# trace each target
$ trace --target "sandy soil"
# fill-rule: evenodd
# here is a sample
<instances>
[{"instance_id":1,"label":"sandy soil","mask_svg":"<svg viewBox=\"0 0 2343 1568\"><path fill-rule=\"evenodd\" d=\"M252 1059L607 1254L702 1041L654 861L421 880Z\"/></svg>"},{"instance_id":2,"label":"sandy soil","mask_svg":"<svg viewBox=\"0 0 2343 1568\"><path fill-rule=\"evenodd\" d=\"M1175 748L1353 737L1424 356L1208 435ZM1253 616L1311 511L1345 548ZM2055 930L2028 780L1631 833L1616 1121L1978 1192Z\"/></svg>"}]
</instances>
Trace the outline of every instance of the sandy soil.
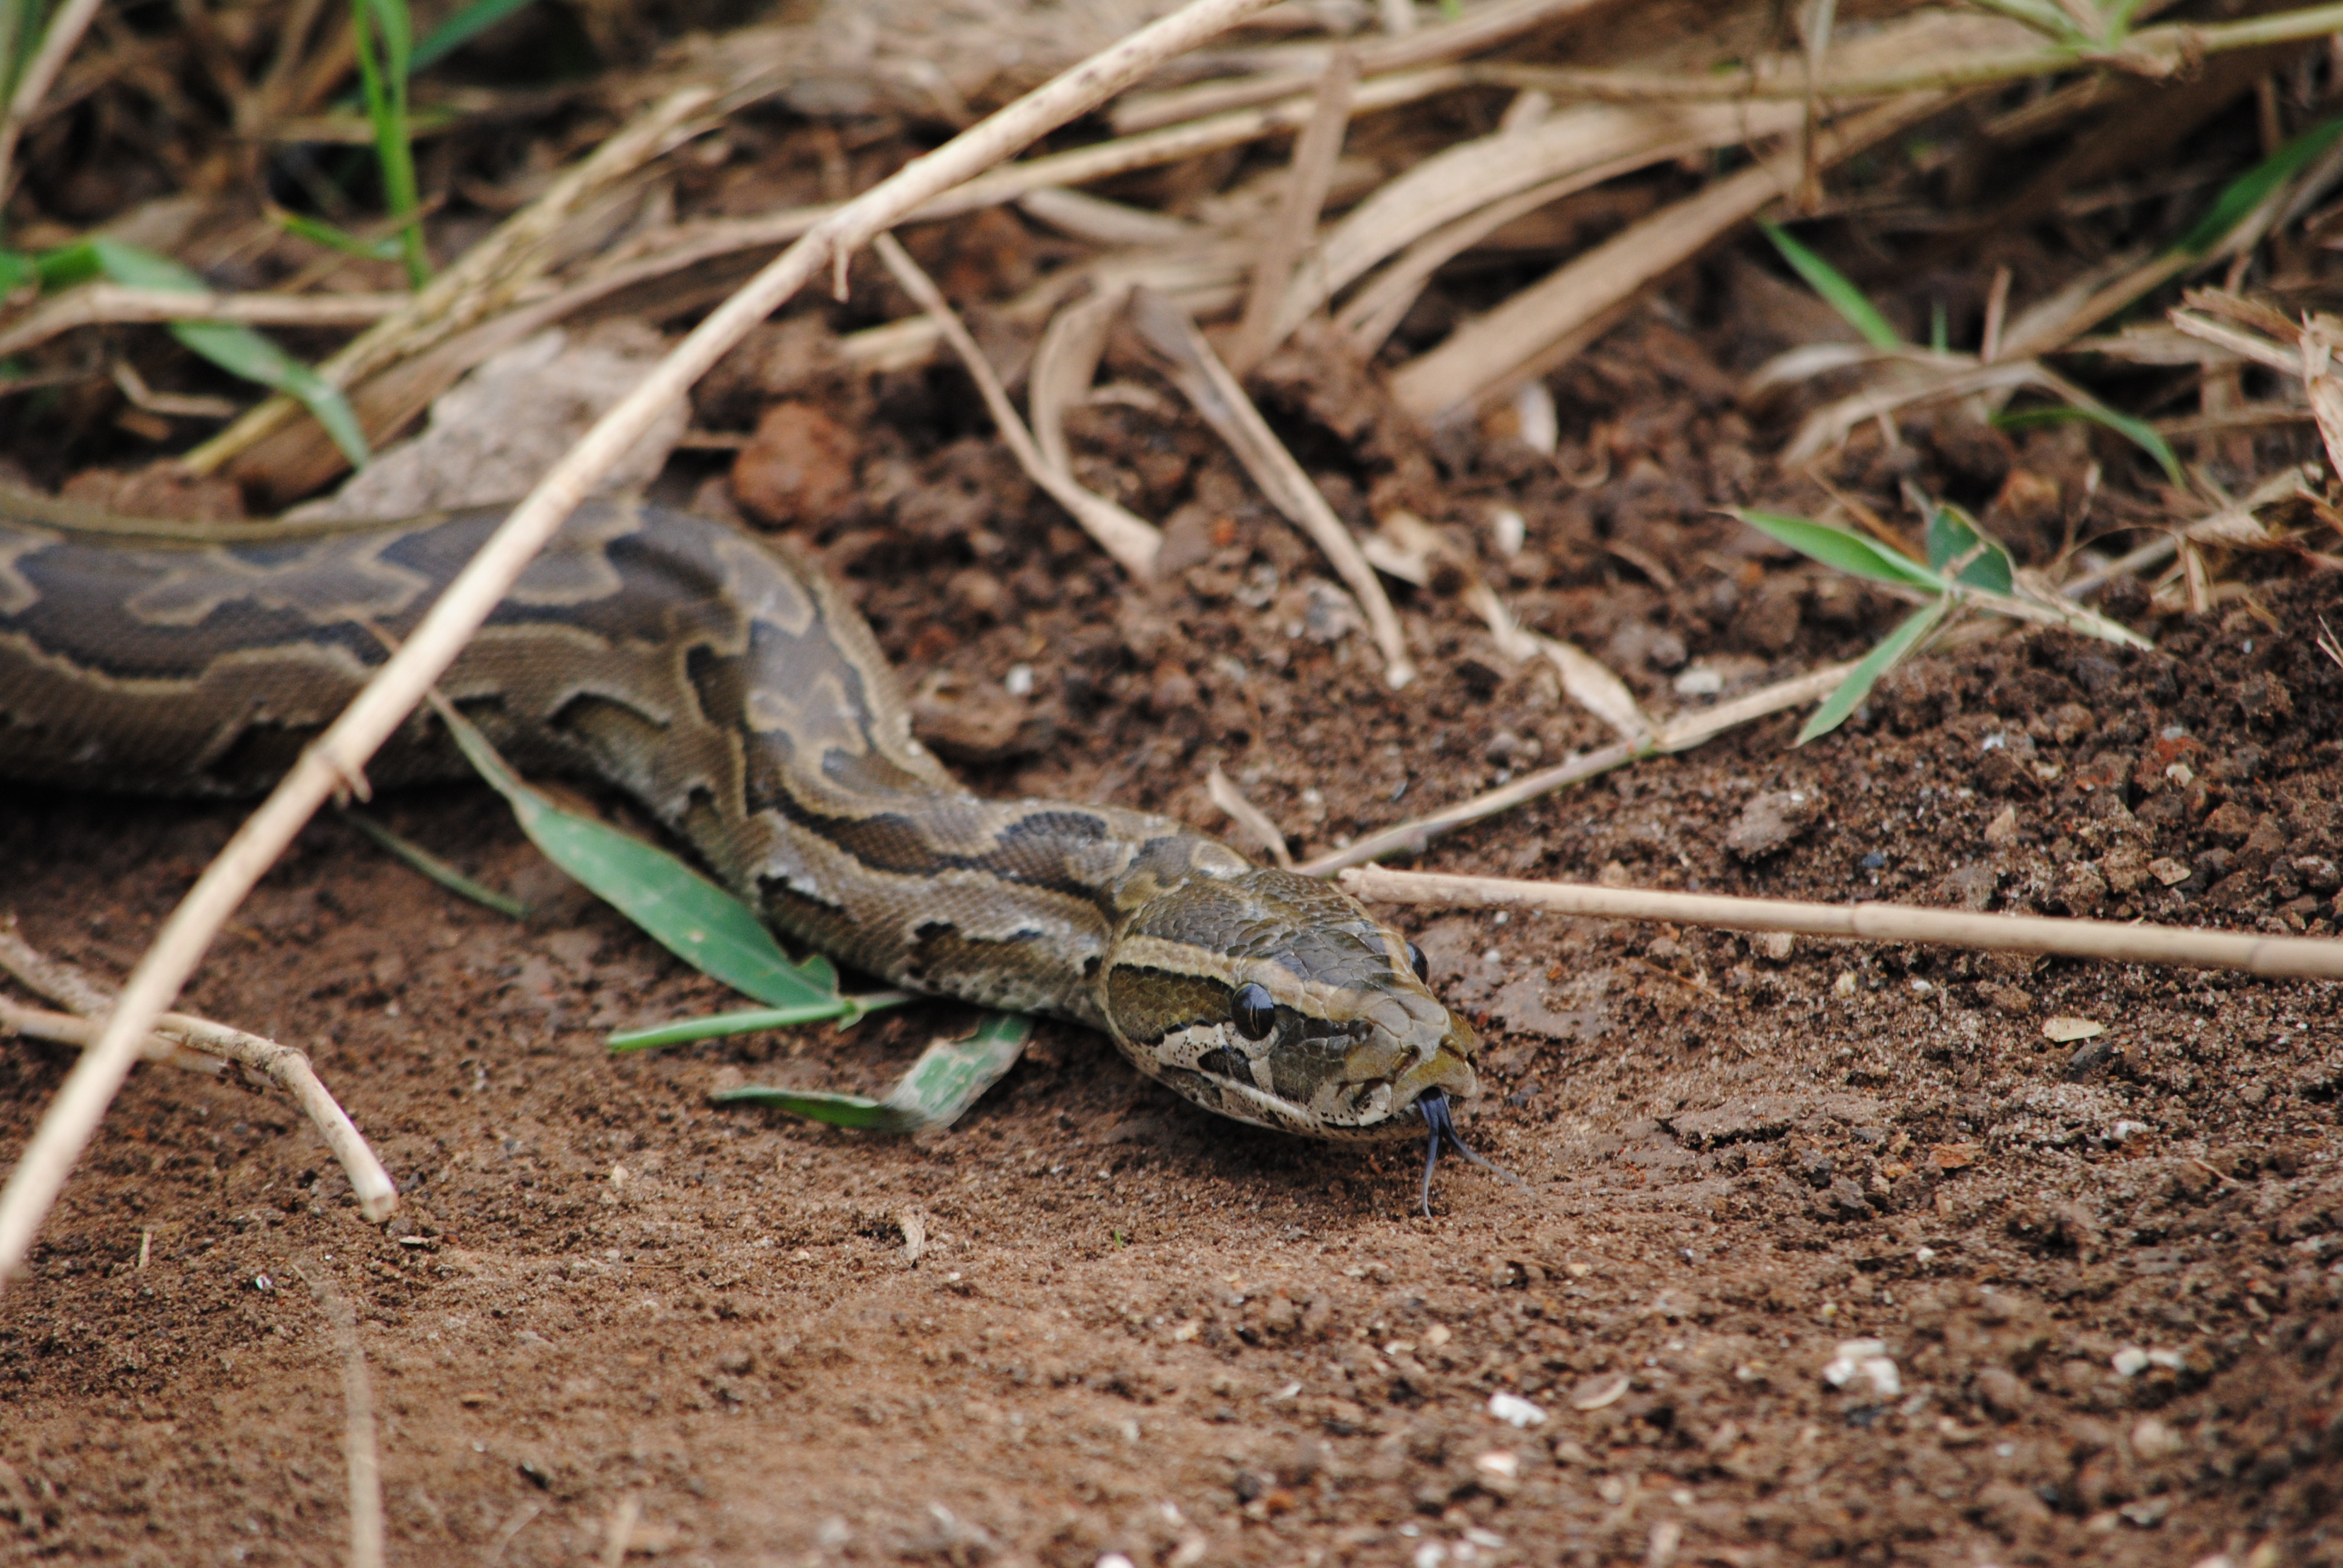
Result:
<instances>
[{"instance_id":1,"label":"sandy soil","mask_svg":"<svg viewBox=\"0 0 2343 1568\"><path fill-rule=\"evenodd\" d=\"M159 1068L137 1073L0 1313L0 1539L10 1562L338 1563L347 1529L335 1302L354 1307L377 1403L393 1561L538 1564L646 1555L679 1563L2342 1563L2340 1033L2329 986L1482 915L1417 921L1444 992L1487 1026L1488 1089L1470 1134L1529 1186L1446 1171L1436 1221L1412 1215L1417 1152L1324 1148L1214 1121L1133 1076L1102 1041L1062 1026L950 1132L889 1141L709 1105L709 1090L748 1081L879 1090L951 1009L612 1060L603 1034L723 1000L539 863L485 791L451 789L390 802L396 827L542 910L522 925L453 900L326 820L256 894L192 988L192 1008L307 1048L407 1191L387 1232L366 1227L319 1140L277 1093ZM968 400L944 375L883 382L832 447L852 481L815 541L860 595L943 745L987 788L1118 801L1219 827L1202 779L1216 760L1306 849L1409 816L1603 736L1540 671L1509 665L1453 598L1424 591L1403 606L1426 678L1391 695L1312 557L1189 421L1130 407L1085 415L1091 481L1170 522L1183 569L1156 596L1132 595L982 439L948 437ZM1896 677L1843 735L1794 752L1786 719L1460 833L1423 858L1442 869L2331 932L2343 675L2312 640L2343 599L2332 576L2157 621L2152 656L2036 632L1972 642ZM1690 336L1645 315L1562 379L1570 463L1609 474L1583 490L1505 444L1427 454L1293 366L1272 410L1354 518L1403 501L1443 523L1534 623L1601 653L1663 710L1694 662L1731 691L1865 647L1900 607L1778 556L1710 508L1744 497L1812 510L1820 497L1772 473L1720 367ZM238 818L232 809L13 795L0 819L5 901L38 945L115 978ZM1838 477L1891 514L1902 476L1969 498L2033 559L2082 521L2084 437L1945 426L1852 451ZM0 1054L0 1150L19 1148L66 1063L20 1044ZM1483 520L1498 500L1523 511L1527 546L1504 558ZM2044 1038L2061 1015L2107 1026L2079 1043Z\"/></svg>"}]
</instances>

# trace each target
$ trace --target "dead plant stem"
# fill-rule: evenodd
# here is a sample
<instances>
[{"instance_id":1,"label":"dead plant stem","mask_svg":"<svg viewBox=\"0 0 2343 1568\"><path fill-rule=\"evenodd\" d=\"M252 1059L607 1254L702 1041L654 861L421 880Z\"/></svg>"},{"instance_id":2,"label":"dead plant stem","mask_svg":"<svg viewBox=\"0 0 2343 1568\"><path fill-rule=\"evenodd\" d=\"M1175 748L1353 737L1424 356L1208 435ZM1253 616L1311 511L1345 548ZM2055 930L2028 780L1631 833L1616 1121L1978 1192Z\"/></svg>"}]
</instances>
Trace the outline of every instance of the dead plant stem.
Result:
<instances>
[{"instance_id":1,"label":"dead plant stem","mask_svg":"<svg viewBox=\"0 0 2343 1568\"><path fill-rule=\"evenodd\" d=\"M2199 929L1961 911L1871 902L1841 905L1408 871L1363 866L1342 873L1341 883L1353 896L1371 901L1460 908L1523 908L1591 918L1661 921L1728 929L2029 953L2163 966L2235 970L2273 979L2343 980L2343 940L2269 937Z\"/></svg>"}]
</instances>

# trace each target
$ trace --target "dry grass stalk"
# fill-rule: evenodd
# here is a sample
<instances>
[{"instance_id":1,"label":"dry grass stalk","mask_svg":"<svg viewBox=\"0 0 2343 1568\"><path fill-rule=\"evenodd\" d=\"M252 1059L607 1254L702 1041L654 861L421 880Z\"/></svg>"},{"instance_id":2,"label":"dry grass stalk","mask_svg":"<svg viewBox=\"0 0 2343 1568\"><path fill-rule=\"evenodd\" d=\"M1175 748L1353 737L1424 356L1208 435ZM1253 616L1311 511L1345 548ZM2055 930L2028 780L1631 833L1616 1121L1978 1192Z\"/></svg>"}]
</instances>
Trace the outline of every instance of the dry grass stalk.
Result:
<instances>
[{"instance_id":1,"label":"dry grass stalk","mask_svg":"<svg viewBox=\"0 0 2343 1568\"><path fill-rule=\"evenodd\" d=\"M1443 64L1495 47L1536 28L1620 8L1623 0L1493 0L1454 19L1398 35L1353 45L1362 75L1373 77ZM1117 135L1123 136L1260 105L1307 91L1324 71L1325 46L1251 51L1255 57L1278 63L1260 75L1149 94L1132 94L1116 103L1111 123Z\"/></svg>"},{"instance_id":2,"label":"dry grass stalk","mask_svg":"<svg viewBox=\"0 0 2343 1568\"><path fill-rule=\"evenodd\" d=\"M873 246L892 276L930 317L969 370L1003 439L1030 478L1060 503L1109 555L1139 582L1152 582L1161 542L1161 531L1116 503L1077 484L1067 466L1049 461L1028 431L991 366L933 282L890 234L881 234Z\"/></svg>"},{"instance_id":3,"label":"dry grass stalk","mask_svg":"<svg viewBox=\"0 0 2343 1568\"><path fill-rule=\"evenodd\" d=\"M1826 698L1855 667L1842 663L1817 669L1704 709L1678 715L1642 742L1621 741L1573 758L1457 804L1363 837L1348 846L1301 863L1295 869L1310 875L1328 875L1395 853L1421 853L1431 839L1455 828L1501 813L1542 796L1651 756L1684 751L1737 726Z\"/></svg>"},{"instance_id":4,"label":"dry grass stalk","mask_svg":"<svg viewBox=\"0 0 2343 1568\"><path fill-rule=\"evenodd\" d=\"M1405 871L1363 866L1342 873L1345 890L1369 901L1454 908L1538 909L1560 914L2000 951L2012 951L2172 967L2234 970L2274 979L2343 980L2343 940L2259 936L2198 929L1958 911L1871 902L1841 905Z\"/></svg>"},{"instance_id":5,"label":"dry grass stalk","mask_svg":"<svg viewBox=\"0 0 2343 1568\"><path fill-rule=\"evenodd\" d=\"M377 1418L360 1332L354 1307L314 1262L299 1268L331 1322L340 1360L344 1404L344 1442L350 1534L349 1568L385 1568L385 1517Z\"/></svg>"},{"instance_id":6,"label":"dry grass stalk","mask_svg":"<svg viewBox=\"0 0 2343 1568\"><path fill-rule=\"evenodd\" d=\"M1186 313L1167 297L1141 288L1132 296L1131 318L1143 337L1168 360L1171 378L1227 444L1270 501L1319 546L1363 608L1385 663L1385 682L1394 689L1412 682L1416 673L1397 616L1356 540L1273 432Z\"/></svg>"},{"instance_id":7,"label":"dry grass stalk","mask_svg":"<svg viewBox=\"0 0 2343 1568\"><path fill-rule=\"evenodd\" d=\"M1269 106L1006 165L939 196L905 216L905 222L930 222L1023 199L1036 192L1078 186L1245 145L1302 127L1314 111L1315 98L1305 94ZM840 210L834 203L780 210L757 218L709 220L681 225L660 237L650 254L622 252L611 265L626 266L636 282L745 251L769 250L810 233ZM1363 82L1353 98L1353 116L1393 109L1468 84L1461 71L1446 68Z\"/></svg>"},{"instance_id":8,"label":"dry grass stalk","mask_svg":"<svg viewBox=\"0 0 2343 1568\"><path fill-rule=\"evenodd\" d=\"M94 325L182 321L227 321L256 326L326 327L364 325L381 319L406 306L408 297L396 294L359 294L295 296L263 293L223 294L136 288L96 282L66 291L36 307L0 334L0 357L19 353L67 331Z\"/></svg>"},{"instance_id":9,"label":"dry grass stalk","mask_svg":"<svg viewBox=\"0 0 2343 1568\"><path fill-rule=\"evenodd\" d=\"M1282 869L1292 869L1294 863L1284 835L1259 808L1253 805L1214 762L1207 774L1208 797Z\"/></svg>"},{"instance_id":10,"label":"dry grass stalk","mask_svg":"<svg viewBox=\"0 0 2343 1568\"><path fill-rule=\"evenodd\" d=\"M1243 316L1229 343L1225 357L1232 371L1242 378L1275 347L1282 336L1274 332L1282 301L1295 266L1313 236L1339 160L1358 75L1357 55L1345 48L1334 52L1317 93L1312 116L1295 141L1286 189L1261 246Z\"/></svg>"},{"instance_id":11,"label":"dry grass stalk","mask_svg":"<svg viewBox=\"0 0 2343 1568\"><path fill-rule=\"evenodd\" d=\"M1347 286L1386 258L1531 187L1545 186L1555 198L1656 163L1791 130L1801 122L1797 106L1697 107L1678 109L1582 106L1451 146L1387 183L1337 225L1298 268L1276 315L1274 335L1282 338ZM1424 268L1420 259L1400 266Z\"/></svg>"},{"instance_id":12,"label":"dry grass stalk","mask_svg":"<svg viewBox=\"0 0 2343 1568\"><path fill-rule=\"evenodd\" d=\"M0 1292L25 1257L50 1208L132 1064L153 1021L176 996L225 921L318 807L335 793L362 788L364 764L417 705L576 506L692 383L801 286L933 197L1000 161L1268 3L1264 0L1191 0L1190 4L1079 65L871 188L769 266L703 321L634 391L611 408L511 513L441 595L417 628L198 878L134 970L98 1044L85 1051L42 1119L0 1192Z\"/></svg>"},{"instance_id":13,"label":"dry grass stalk","mask_svg":"<svg viewBox=\"0 0 2343 1568\"><path fill-rule=\"evenodd\" d=\"M381 320L318 367L319 373L349 389L396 362L413 357L504 309L542 276L561 229L588 202L696 132L716 98L712 89L697 85L673 94L647 109L551 185L543 195L475 245L396 313ZM196 474L214 473L301 412L298 403L280 396L263 401L228 428L183 457L182 466Z\"/></svg>"},{"instance_id":14,"label":"dry grass stalk","mask_svg":"<svg viewBox=\"0 0 2343 1568\"><path fill-rule=\"evenodd\" d=\"M15 153L24 128L46 96L56 77L99 9L99 0L66 0L49 20L37 50L27 63L0 118L0 204L5 202L12 190ZM11 8L10 25L17 25L17 13Z\"/></svg>"},{"instance_id":15,"label":"dry grass stalk","mask_svg":"<svg viewBox=\"0 0 2343 1568\"><path fill-rule=\"evenodd\" d=\"M1393 373L1391 388L1400 404L1429 422L1459 417L1562 361L1634 298L1721 236L1795 186L1804 171L1763 162L1641 221L1458 330L1436 347ZM1812 161L1818 170L1863 150L1945 106L1943 95L1926 95L1881 107L1814 138Z\"/></svg>"},{"instance_id":16,"label":"dry grass stalk","mask_svg":"<svg viewBox=\"0 0 2343 1568\"><path fill-rule=\"evenodd\" d=\"M1985 38L1994 27L2004 39L2036 41L2019 46L1985 42L1960 46L1948 25L1943 45L1913 49L1897 64L1848 66L1810 76L1803 53L1769 57L1750 67L1713 73L1592 70L1542 66L1482 66L1483 78L1495 85L1538 87L1556 95L1620 102L1747 101L1824 99L1839 102L1885 98L1914 92L1961 91L2101 66L2151 80L2167 80L2191 70L2207 56L2329 36L2343 30L2343 5L2328 5L2233 22L2170 24L2139 29L2113 51L2085 52L2063 44L2042 45L2039 35L2019 25L1957 14L1939 14L1937 21L1973 28L1972 37Z\"/></svg>"},{"instance_id":17,"label":"dry grass stalk","mask_svg":"<svg viewBox=\"0 0 2343 1568\"><path fill-rule=\"evenodd\" d=\"M138 1046L145 1058L214 1072L219 1061L234 1062L270 1078L301 1107L347 1174L362 1214L372 1223L387 1220L398 1206L396 1184L348 1116L318 1079L306 1052L195 1015L162 1013ZM75 966L49 957L23 940L12 918L0 924L0 968L29 990L70 1010L65 1015L23 1008L0 998L0 1030L86 1050L96 1041L116 998Z\"/></svg>"}]
</instances>

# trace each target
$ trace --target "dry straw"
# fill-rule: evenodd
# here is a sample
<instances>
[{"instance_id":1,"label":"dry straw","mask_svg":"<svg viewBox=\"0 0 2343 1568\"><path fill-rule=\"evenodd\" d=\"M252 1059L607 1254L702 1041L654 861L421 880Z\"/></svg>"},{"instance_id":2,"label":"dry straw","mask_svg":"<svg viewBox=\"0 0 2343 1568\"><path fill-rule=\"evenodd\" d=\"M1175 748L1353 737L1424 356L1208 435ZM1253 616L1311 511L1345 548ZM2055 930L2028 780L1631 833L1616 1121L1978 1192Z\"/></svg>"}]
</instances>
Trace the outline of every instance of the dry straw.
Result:
<instances>
[{"instance_id":1,"label":"dry straw","mask_svg":"<svg viewBox=\"0 0 2343 1568\"><path fill-rule=\"evenodd\" d=\"M1345 890L1364 900L1455 908L1538 909L1560 914L2028 953L2163 966L2233 970L2275 979L2343 980L2343 940L2268 937L2197 929L1966 912L1868 902L1840 905L1361 868L1344 871L1339 879Z\"/></svg>"}]
</instances>

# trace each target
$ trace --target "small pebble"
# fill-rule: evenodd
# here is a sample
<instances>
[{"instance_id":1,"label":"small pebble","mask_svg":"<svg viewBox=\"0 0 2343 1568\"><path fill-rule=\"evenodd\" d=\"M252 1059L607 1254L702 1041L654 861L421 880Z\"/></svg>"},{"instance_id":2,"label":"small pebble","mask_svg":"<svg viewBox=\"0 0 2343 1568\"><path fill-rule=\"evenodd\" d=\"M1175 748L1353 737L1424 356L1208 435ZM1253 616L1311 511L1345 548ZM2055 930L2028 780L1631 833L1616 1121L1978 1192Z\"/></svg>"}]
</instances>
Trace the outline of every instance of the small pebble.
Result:
<instances>
[{"instance_id":1,"label":"small pebble","mask_svg":"<svg viewBox=\"0 0 2343 1568\"><path fill-rule=\"evenodd\" d=\"M1544 1423L1547 1418L1546 1412L1538 1406L1514 1393L1501 1391L1491 1395L1486 1407L1491 1416L1518 1428L1527 1428Z\"/></svg>"},{"instance_id":2,"label":"small pebble","mask_svg":"<svg viewBox=\"0 0 2343 1568\"><path fill-rule=\"evenodd\" d=\"M1021 699L1031 696L1034 689L1035 678L1033 668L1029 664L1020 663L1010 668L1003 679L1003 687L1011 697Z\"/></svg>"},{"instance_id":3,"label":"small pebble","mask_svg":"<svg viewBox=\"0 0 2343 1568\"><path fill-rule=\"evenodd\" d=\"M2119 1377L2130 1378L2147 1368L2149 1363L2147 1353L2136 1346L2126 1345L2111 1356L2111 1367Z\"/></svg>"}]
</instances>

